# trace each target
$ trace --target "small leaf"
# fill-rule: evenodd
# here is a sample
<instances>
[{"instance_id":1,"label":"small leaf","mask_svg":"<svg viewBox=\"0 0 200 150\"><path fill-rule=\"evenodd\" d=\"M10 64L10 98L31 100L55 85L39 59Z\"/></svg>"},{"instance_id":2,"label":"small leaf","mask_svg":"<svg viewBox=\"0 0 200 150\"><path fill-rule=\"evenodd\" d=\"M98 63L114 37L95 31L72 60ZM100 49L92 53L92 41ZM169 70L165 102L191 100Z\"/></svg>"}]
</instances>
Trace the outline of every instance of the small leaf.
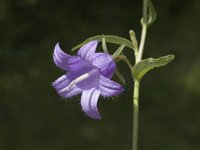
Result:
<instances>
[{"instance_id":1,"label":"small leaf","mask_svg":"<svg viewBox=\"0 0 200 150\"><path fill-rule=\"evenodd\" d=\"M151 0L149 0L148 3L148 8L149 12L148 17L148 26L149 26L153 23L154 23L157 17L157 14L154 6Z\"/></svg>"},{"instance_id":2,"label":"small leaf","mask_svg":"<svg viewBox=\"0 0 200 150\"><path fill-rule=\"evenodd\" d=\"M123 85L125 85L125 80L123 76L119 71L120 70L116 69L115 74L117 78L118 78L120 83Z\"/></svg>"},{"instance_id":3,"label":"small leaf","mask_svg":"<svg viewBox=\"0 0 200 150\"><path fill-rule=\"evenodd\" d=\"M132 70L132 73L135 79L137 79L139 82L145 74L151 70L156 67L160 67L165 65L167 64L175 58L175 56L173 55L166 55L168 56L163 56L157 59L153 58L150 58L142 60L135 65Z\"/></svg>"},{"instance_id":4,"label":"small leaf","mask_svg":"<svg viewBox=\"0 0 200 150\"><path fill-rule=\"evenodd\" d=\"M105 38L105 40L107 43L111 43L115 44L124 45L127 47L132 48L130 49L134 49L134 46L131 41L128 40L124 38L116 36L110 35L96 35L98 36L91 37L85 40L85 41L78 45L71 49L73 50L70 51L73 51L80 48L81 47L85 44L89 42L95 40L99 40L97 41L102 42L102 39Z\"/></svg>"},{"instance_id":5,"label":"small leaf","mask_svg":"<svg viewBox=\"0 0 200 150\"><path fill-rule=\"evenodd\" d=\"M125 45L121 45L115 52L112 56L114 58L115 58L122 53L123 49L124 49Z\"/></svg>"},{"instance_id":6,"label":"small leaf","mask_svg":"<svg viewBox=\"0 0 200 150\"><path fill-rule=\"evenodd\" d=\"M135 32L132 30L129 31L129 32L131 40L135 48L133 49L136 49L138 52L138 44Z\"/></svg>"},{"instance_id":7,"label":"small leaf","mask_svg":"<svg viewBox=\"0 0 200 150\"><path fill-rule=\"evenodd\" d=\"M102 48L105 53L109 53L108 52L106 44L105 38L103 36L102 43Z\"/></svg>"}]
</instances>

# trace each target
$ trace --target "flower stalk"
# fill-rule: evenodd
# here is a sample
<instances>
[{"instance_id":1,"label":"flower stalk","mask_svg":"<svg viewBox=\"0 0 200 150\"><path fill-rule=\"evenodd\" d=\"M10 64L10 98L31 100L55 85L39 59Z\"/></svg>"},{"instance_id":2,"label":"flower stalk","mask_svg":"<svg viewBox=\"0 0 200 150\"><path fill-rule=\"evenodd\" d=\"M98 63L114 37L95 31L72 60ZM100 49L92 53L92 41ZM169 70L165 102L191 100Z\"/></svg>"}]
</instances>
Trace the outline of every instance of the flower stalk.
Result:
<instances>
[{"instance_id":1,"label":"flower stalk","mask_svg":"<svg viewBox=\"0 0 200 150\"><path fill-rule=\"evenodd\" d=\"M140 84L140 80L134 78L133 74L132 72L132 77L134 80L133 100L133 132L132 150L138 150L138 136L139 118L139 94ZM148 18L147 19L148 0L143 0L143 17L141 21L142 27L141 37L140 41L139 48L137 55L135 55L135 59L136 61L135 65L142 60L143 53L145 42L147 32L147 28Z\"/></svg>"},{"instance_id":2,"label":"flower stalk","mask_svg":"<svg viewBox=\"0 0 200 150\"><path fill-rule=\"evenodd\" d=\"M137 63L142 60L142 57L145 43L146 36L147 30L147 25L144 23L142 23L142 30L140 43L139 48L138 56L136 56L136 63Z\"/></svg>"},{"instance_id":3,"label":"flower stalk","mask_svg":"<svg viewBox=\"0 0 200 150\"><path fill-rule=\"evenodd\" d=\"M139 92L140 82L137 80L135 80L134 84L133 99L133 141L132 150L137 150L138 144L138 134L139 118L138 120L139 116Z\"/></svg>"}]
</instances>

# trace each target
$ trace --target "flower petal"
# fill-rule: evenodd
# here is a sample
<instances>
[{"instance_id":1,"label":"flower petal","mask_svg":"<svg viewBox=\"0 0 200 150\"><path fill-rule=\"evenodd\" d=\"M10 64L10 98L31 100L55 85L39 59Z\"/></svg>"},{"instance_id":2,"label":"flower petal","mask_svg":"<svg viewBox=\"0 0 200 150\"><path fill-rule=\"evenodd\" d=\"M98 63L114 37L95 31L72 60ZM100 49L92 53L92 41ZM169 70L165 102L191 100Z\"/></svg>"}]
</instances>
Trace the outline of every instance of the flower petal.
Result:
<instances>
[{"instance_id":1,"label":"flower petal","mask_svg":"<svg viewBox=\"0 0 200 150\"><path fill-rule=\"evenodd\" d=\"M95 53L98 42L99 41L94 40L96 41L92 41L88 43L81 47L79 51L78 52L78 56L82 57L81 58L90 62L92 61L94 54Z\"/></svg>"},{"instance_id":2,"label":"flower petal","mask_svg":"<svg viewBox=\"0 0 200 150\"><path fill-rule=\"evenodd\" d=\"M108 97L115 96L119 95L124 89L121 85L103 76L100 76L99 90L100 90L102 96Z\"/></svg>"},{"instance_id":3,"label":"flower petal","mask_svg":"<svg viewBox=\"0 0 200 150\"><path fill-rule=\"evenodd\" d=\"M92 118L95 119L101 119L101 117L98 111L97 104L98 99L100 94L100 91L99 91L94 88L91 89L86 91L84 91L82 92L81 101L81 105L83 110L86 114L87 115Z\"/></svg>"},{"instance_id":4,"label":"flower petal","mask_svg":"<svg viewBox=\"0 0 200 150\"><path fill-rule=\"evenodd\" d=\"M82 92L82 90L75 85L69 88L68 87L68 86L71 82L73 79L73 75L71 74L67 74L65 75L64 75L57 79L56 81L52 83L52 85L56 90L59 95L65 98L71 97L78 94Z\"/></svg>"},{"instance_id":5,"label":"flower petal","mask_svg":"<svg viewBox=\"0 0 200 150\"><path fill-rule=\"evenodd\" d=\"M63 52L60 48L59 44L57 43L54 50L53 59L55 64L60 68L67 71L75 70L79 70L81 68L85 65L86 65L86 62L81 59L80 57L76 56L71 56Z\"/></svg>"},{"instance_id":6,"label":"flower petal","mask_svg":"<svg viewBox=\"0 0 200 150\"><path fill-rule=\"evenodd\" d=\"M91 69L91 65L90 67L87 62L82 59L78 56L73 56L75 57L70 58L67 63L68 63L68 71L76 73L81 72L79 71L84 69L85 70Z\"/></svg>"},{"instance_id":7,"label":"flower petal","mask_svg":"<svg viewBox=\"0 0 200 150\"><path fill-rule=\"evenodd\" d=\"M59 43L57 43L54 49L53 59L55 64L59 67L64 70L67 70L68 67L67 62L68 60L71 56L63 52L60 48Z\"/></svg>"},{"instance_id":8,"label":"flower petal","mask_svg":"<svg viewBox=\"0 0 200 150\"><path fill-rule=\"evenodd\" d=\"M94 55L92 64L98 68L100 69L100 74L104 76L104 77L111 78L112 78L114 72L116 68L116 65L112 58L109 54L105 53L95 53Z\"/></svg>"}]
</instances>

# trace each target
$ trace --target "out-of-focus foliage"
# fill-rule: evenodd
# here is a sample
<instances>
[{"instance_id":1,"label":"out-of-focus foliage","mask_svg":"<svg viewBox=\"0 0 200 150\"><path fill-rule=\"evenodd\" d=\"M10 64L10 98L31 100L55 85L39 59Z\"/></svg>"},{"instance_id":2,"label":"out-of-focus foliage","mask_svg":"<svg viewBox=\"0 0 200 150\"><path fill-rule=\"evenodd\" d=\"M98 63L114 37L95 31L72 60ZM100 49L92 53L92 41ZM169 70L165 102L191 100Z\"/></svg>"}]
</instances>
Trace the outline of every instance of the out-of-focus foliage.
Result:
<instances>
[{"instance_id":1,"label":"out-of-focus foliage","mask_svg":"<svg viewBox=\"0 0 200 150\"><path fill-rule=\"evenodd\" d=\"M42 150L46 149L51 150L76 150L81 149L94 150L126 150L131 148L132 86L130 73L124 64L118 64L120 72L125 76L126 82L126 90L120 97L113 99L100 99L99 104L99 109L103 118L100 122L87 118L81 110L79 103L79 96L66 101L58 96L51 86L51 82L64 73L57 69L53 63L52 58L53 49L56 42L60 42L62 48L69 53L71 48L91 36L102 34L112 34L128 38L128 31L133 28L139 39L140 29L140 20L142 13L142 4L140 0L135 1L129 0L103 0L99 1L77 0L1 0L0 3L0 150ZM157 69L145 76L142 82L140 108L140 127L139 146L141 150L180 150L199 150L200 146L200 67L200 46L199 42L200 34L200 1L194 0L153 0L157 11L157 20L149 29L147 37L147 42L145 47L144 58L155 57L171 53L176 54L176 60L163 68ZM125 54L131 57L130 50L125 49ZM114 49L113 47L108 45L108 49Z\"/></svg>"}]
</instances>

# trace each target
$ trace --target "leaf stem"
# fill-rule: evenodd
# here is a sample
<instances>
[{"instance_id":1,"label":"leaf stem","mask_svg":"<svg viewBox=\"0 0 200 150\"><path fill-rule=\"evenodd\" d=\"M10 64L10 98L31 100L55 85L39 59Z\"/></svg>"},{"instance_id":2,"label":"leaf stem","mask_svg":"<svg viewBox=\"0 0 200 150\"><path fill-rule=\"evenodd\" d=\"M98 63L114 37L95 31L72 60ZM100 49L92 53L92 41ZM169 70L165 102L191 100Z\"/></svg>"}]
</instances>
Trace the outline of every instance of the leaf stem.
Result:
<instances>
[{"instance_id":1,"label":"leaf stem","mask_svg":"<svg viewBox=\"0 0 200 150\"><path fill-rule=\"evenodd\" d=\"M131 71L133 67L130 61L129 62L129 58L128 60L127 57L125 55L121 54L122 55L118 55L118 56L114 58L117 62L121 60L123 60L128 66Z\"/></svg>"}]
</instances>

